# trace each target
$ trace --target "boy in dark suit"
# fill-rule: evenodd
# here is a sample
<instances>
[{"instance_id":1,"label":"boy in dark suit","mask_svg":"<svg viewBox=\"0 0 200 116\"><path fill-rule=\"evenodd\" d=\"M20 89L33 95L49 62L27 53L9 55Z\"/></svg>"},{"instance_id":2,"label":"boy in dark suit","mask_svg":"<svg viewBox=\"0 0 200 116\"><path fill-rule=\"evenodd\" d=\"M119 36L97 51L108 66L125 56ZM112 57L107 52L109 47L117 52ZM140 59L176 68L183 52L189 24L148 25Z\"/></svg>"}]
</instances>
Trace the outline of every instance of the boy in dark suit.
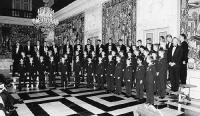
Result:
<instances>
[{"instance_id":1,"label":"boy in dark suit","mask_svg":"<svg viewBox=\"0 0 200 116\"><path fill-rule=\"evenodd\" d=\"M66 73L67 79L68 84L70 82L70 78L72 71L71 73L72 69L72 59L70 55L71 54L65 54L64 57L65 63L67 74ZM66 83L65 85L67 85Z\"/></svg>"},{"instance_id":2,"label":"boy in dark suit","mask_svg":"<svg viewBox=\"0 0 200 116\"><path fill-rule=\"evenodd\" d=\"M146 101L148 104L152 104L153 106L154 102L154 81L156 76L156 72L155 65L153 65L153 58L152 56L148 56L147 59L148 66L146 70L146 85L147 83L146 88L146 93L147 97Z\"/></svg>"},{"instance_id":3,"label":"boy in dark suit","mask_svg":"<svg viewBox=\"0 0 200 116\"><path fill-rule=\"evenodd\" d=\"M153 51L151 55L152 55L153 59L153 65L155 66L156 72L156 76L154 81L155 85L154 86L154 91L156 95L158 92L159 87L158 76L159 70L158 63L158 59L157 52Z\"/></svg>"},{"instance_id":4,"label":"boy in dark suit","mask_svg":"<svg viewBox=\"0 0 200 116\"><path fill-rule=\"evenodd\" d=\"M112 81L111 83L115 70L115 65L113 60L112 59L112 55L109 55L108 58L109 62L108 63L106 74L107 73L106 79L107 85L107 92L110 93L111 92L113 87L112 86Z\"/></svg>"},{"instance_id":5,"label":"boy in dark suit","mask_svg":"<svg viewBox=\"0 0 200 116\"><path fill-rule=\"evenodd\" d=\"M115 71L114 76L116 86L115 84L116 95L117 93L118 95L121 94L122 90L122 86L121 85L122 81L123 69L124 71L123 67L124 69L123 64L121 61L121 57L119 56L116 57L117 63L115 67Z\"/></svg>"},{"instance_id":6,"label":"boy in dark suit","mask_svg":"<svg viewBox=\"0 0 200 116\"><path fill-rule=\"evenodd\" d=\"M25 80L26 69L23 59L21 59L20 62L19 69L18 67L19 72L18 70L19 74L20 77L19 78L19 83L18 88L20 92L23 86L24 88L25 86L25 82L26 78ZM22 87L22 83L23 81L23 85Z\"/></svg>"},{"instance_id":7,"label":"boy in dark suit","mask_svg":"<svg viewBox=\"0 0 200 116\"><path fill-rule=\"evenodd\" d=\"M160 56L158 63L158 76L157 80L158 84L158 96L159 94L160 98L164 98L165 96L167 80L167 68L168 70L167 59L163 56L165 56L165 51L163 50L159 50L159 58Z\"/></svg>"},{"instance_id":8,"label":"boy in dark suit","mask_svg":"<svg viewBox=\"0 0 200 116\"><path fill-rule=\"evenodd\" d=\"M102 61L102 57L97 58L99 59L99 60L96 72L96 75L97 79L96 77L97 81L97 88L99 89L103 89L104 88L104 84L103 79L104 74L105 70L104 72L105 68L104 70L104 65Z\"/></svg>"},{"instance_id":9,"label":"boy in dark suit","mask_svg":"<svg viewBox=\"0 0 200 116\"><path fill-rule=\"evenodd\" d=\"M41 56L40 59L39 66L38 64L39 68L38 66L39 78L39 88L41 89L45 89L46 88L45 83L45 73L47 73L46 70L46 66L43 56Z\"/></svg>"},{"instance_id":10,"label":"boy in dark suit","mask_svg":"<svg viewBox=\"0 0 200 116\"><path fill-rule=\"evenodd\" d=\"M82 73L83 79L82 77L82 82L84 82L84 78L86 74L86 71L88 63L88 55L86 51L84 51L83 54L82 67Z\"/></svg>"},{"instance_id":11,"label":"boy in dark suit","mask_svg":"<svg viewBox=\"0 0 200 116\"><path fill-rule=\"evenodd\" d=\"M81 68L81 64L80 59L77 55L76 57L76 61L75 59L73 70L75 73L75 87L79 87L80 82Z\"/></svg>"},{"instance_id":12,"label":"boy in dark suit","mask_svg":"<svg viewBox=\"0 0 200 116\"><path fill-rule=\"evenodd\" d=\"M126 96L129 97L131 96L132 84L132 79L133 69L131 65L131 60L127 60L126 63L127 65L125 69L124 75L124 79L126 91Z\"/></svg>"},{"instance_id":13,"label":"boy in dark suit","mask_svg":"<svg viewBox=\"0 0 200 116\"><path fill-rule=\"evenodd\" d=\"M87 71L87 86L88 88L92 88L93 87L93 83L94 69L94 65L91 58L89 57L88 56L88 60Z\"/></svg>"},{"instance_id":14,"label":"boy in dark suit","mask_svg":"<svg viewBox=\"0 0 200 116\"><path fill-rule=\"evenodd\" d=\"M50 62L48 63L48 67L49 81L49 86L51 87L55 87L56 86L55 79L56 69L55 71L56 65L54 59L54 58L52 55L50 58Z\"/></svg>"},{"instance_id":15,"label":"boy in dark suit","mask_svg":"<svg viewBox=\"0 0 200 116\"><path fill-rule=\"evenodd\" d=\"M115 66L117 62L116 61L116 52L114 51L112 51L112 61L113 59Z\"/></svg>"},{"instance_id":16,"label":"boy in dark suit","mask_svg":"<svg viewBox=\"0 0 200 116\"><path fill-rule=\"evenodd\" d=\"M94 70L94 73L95 75L96 73L97 64L96 66L97 62L98 64L98 58L95 53L96 52L92 51L92 57L91 57ZM94 74L94 77L94 81L96 84L96 80L97 80L95 76Z\"/></svg>"},{"instance_id":17,"label":"boy in dark suit","mask_svg":"<svg viewBox=\"0 0 200 116\"><path fill-rule=\"evenodd\" d=\"M106 53L104 52L101 53L102 59L102 61L104 69L103 76L104 74L103 78L103 82L105 85L106 81L106 74L108 62L108 57L106 57Z\"/></svg>"},{"instance_id":18,"label":"boy in dark suit","mask_svg":"<svg viewBox=\"0 0 200 116\"><path fill-rule=\"evenodd\" d=\"M144 94L143 90L144 92L144 85L145 73L146 71L144 65L142 64L143 60L143 58L142 57L138 57L137 59L137 63L138 65L136 69L135 75L136 81L136 98L141 100L142 99L143 99Z\"/></svg>"},{"instance_id":19,"label":"boy in dark suit","mask_svg":"<svg viewBox=\"0 0 200 116\"><path fill-rule=\"evenodd\" d=\"M36 87L36 66L34 62L33 63L33 58L31 57L30 56L29 61L27 68L28 69L27 74L28 72L27 76L29 76L29 87L31 87L31 83L33 83L33 87Z\"/></svg>"},{"instance_id":20,"label":"boy in dark suit","mask_svg":"<svg viewBox=\"0 0 200 116\"><path fill-rule=\"evenodd\" d=\"M67 87L67 80L66 76L68 72L67 73L67 68L65 60L65 58L61 58L61 62L59 64L59 72L61 76L61 86L63 87Z\"/></svg>"}]
</instances>

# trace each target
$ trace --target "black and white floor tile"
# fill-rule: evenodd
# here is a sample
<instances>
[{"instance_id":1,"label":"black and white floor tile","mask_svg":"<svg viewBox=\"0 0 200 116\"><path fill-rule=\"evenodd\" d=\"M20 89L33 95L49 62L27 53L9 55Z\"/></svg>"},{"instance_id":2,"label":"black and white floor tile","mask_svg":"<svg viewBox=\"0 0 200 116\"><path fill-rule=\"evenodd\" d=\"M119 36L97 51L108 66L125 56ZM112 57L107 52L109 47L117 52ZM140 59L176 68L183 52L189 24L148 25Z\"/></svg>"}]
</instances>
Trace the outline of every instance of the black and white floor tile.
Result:
<instances>
[{"instance_id":1,"label":"black and white floor tile","mask_svg":"<svg viewBox=\"0 0 200 116\"><path fill-rule=\"evenodd\" d=\"M128 98L124 95L124 91L122 95L116 95L111 93L109 94L104 90L97 90L81 87L83 88L67 88L69 89L64 88L50 89L42 90L38 91L38 90L26 92L13 93L12 96L16 98L22 98L24 103L15 105L18 107L15 112L12 113L12 116L139 116L136 112L137 107L143 105L145 101L139 101L135 99L135 93L133 90L133 96ZM171 99L170 97L166 97L166 99L162 101L157 100L155 103L157 104L156 107L169 116L196 116L200 115L200 101L192 101L190 105L182 105L181 111L178 111L178 104Z\"/></svg>"}]
</instances>

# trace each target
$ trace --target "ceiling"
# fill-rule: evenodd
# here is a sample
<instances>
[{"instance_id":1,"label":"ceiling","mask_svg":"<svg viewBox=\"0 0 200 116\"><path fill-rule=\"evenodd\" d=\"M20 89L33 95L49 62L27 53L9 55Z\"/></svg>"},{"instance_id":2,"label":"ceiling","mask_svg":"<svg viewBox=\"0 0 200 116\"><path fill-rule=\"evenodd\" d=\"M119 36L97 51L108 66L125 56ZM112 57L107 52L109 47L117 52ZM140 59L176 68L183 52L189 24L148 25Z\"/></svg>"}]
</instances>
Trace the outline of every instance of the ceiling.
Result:
<instances>
[{"instance_id":1,"label":"ceiling","mask_svg":"<svg viewBox=\"0 0 200 116\"><path fill-rule=\"evenodd\" d=\"M51 8L56 12L61 9L75 1L77 0L54 0L54 4Z\"/></svg>"}]
</instances>

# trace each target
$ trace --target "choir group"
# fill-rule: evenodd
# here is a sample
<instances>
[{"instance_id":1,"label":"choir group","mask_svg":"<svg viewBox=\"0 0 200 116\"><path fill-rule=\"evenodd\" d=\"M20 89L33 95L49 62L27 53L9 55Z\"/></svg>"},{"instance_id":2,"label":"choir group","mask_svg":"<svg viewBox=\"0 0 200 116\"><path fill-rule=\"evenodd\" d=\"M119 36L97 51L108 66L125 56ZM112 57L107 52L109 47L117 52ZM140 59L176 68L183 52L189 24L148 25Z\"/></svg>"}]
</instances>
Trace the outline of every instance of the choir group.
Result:
<instances>
[{"instance_id":1,"label":"choir group","mask_svg":"<svg viewBox=\"0 0 200 116\"><path fill-rule=\"evenodd\" d=\"M83 47L78 39L73 47L68 40L63 46L56 46L54 42L50 47L45 41L42 47L38 40L36 46L32 46L29 41L26 46L21 46L18 42L13 48L13 57L14 61L13 66L13 75L19 75L19 84L18 89L20 90L26 86L26 82L28 81L27 87L31 87L31 85L36 86L36 80L39 76L39 88L46 88L45 77L49 76L48 83L50 87L56 87L56 76L61 76L61 87L67 87L72 80L70 80L71 75L75 77L75 87L79 87L81 81L85 81L86 80L88 88L92 88L96 85L97 89L102 89L106 88L107 93L121 94L123 86L126 90L126 96L130 98L131 94L132 88L136 88L136 98L142 100L144 96L145 91L147 96L146 102L150 104L154 104L154 94L160 96L160 98L164 98L166 93L167 76L171 83L171 91L178 91L179 83L186 84L187 68L187 60L188 46L186 41L185 43L186 36L182 33L179 39L170 35L165 37L161 36L159 44L152 44L152 39L147 39L146 46L143 46L141 40L137 41L136 45L126 46L124 45L122 39L118 40L118 44L115 45L110 37L107 44L103 45L100 39L95 47L91 44L90 38L87 40L87 44Z\"/></svg>"}]
</instances>

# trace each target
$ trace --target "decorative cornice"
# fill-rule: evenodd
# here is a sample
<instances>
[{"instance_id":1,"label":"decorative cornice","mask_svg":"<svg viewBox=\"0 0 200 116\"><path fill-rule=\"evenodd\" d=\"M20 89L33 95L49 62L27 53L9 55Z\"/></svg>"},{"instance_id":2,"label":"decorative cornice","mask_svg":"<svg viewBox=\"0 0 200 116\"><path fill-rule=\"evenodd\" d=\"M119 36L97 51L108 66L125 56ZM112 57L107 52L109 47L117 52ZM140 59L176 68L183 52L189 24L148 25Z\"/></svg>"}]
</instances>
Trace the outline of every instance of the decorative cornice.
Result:
<instances>
[{"instance_id":1,"label":"decorative cornice","mask_svg":"<svg viewBox=\"0 0 200 116\"><path fill-rule=\"evenodd\" d=\"M87 10L91 8L92 7L97 6L102 4L104 2L109 0L76 0L76 1L70 4L62 9L58 11L54 14L54 17L60 21L61 21L74 15L78 14Z\"/></svg>"}]
</instances>

